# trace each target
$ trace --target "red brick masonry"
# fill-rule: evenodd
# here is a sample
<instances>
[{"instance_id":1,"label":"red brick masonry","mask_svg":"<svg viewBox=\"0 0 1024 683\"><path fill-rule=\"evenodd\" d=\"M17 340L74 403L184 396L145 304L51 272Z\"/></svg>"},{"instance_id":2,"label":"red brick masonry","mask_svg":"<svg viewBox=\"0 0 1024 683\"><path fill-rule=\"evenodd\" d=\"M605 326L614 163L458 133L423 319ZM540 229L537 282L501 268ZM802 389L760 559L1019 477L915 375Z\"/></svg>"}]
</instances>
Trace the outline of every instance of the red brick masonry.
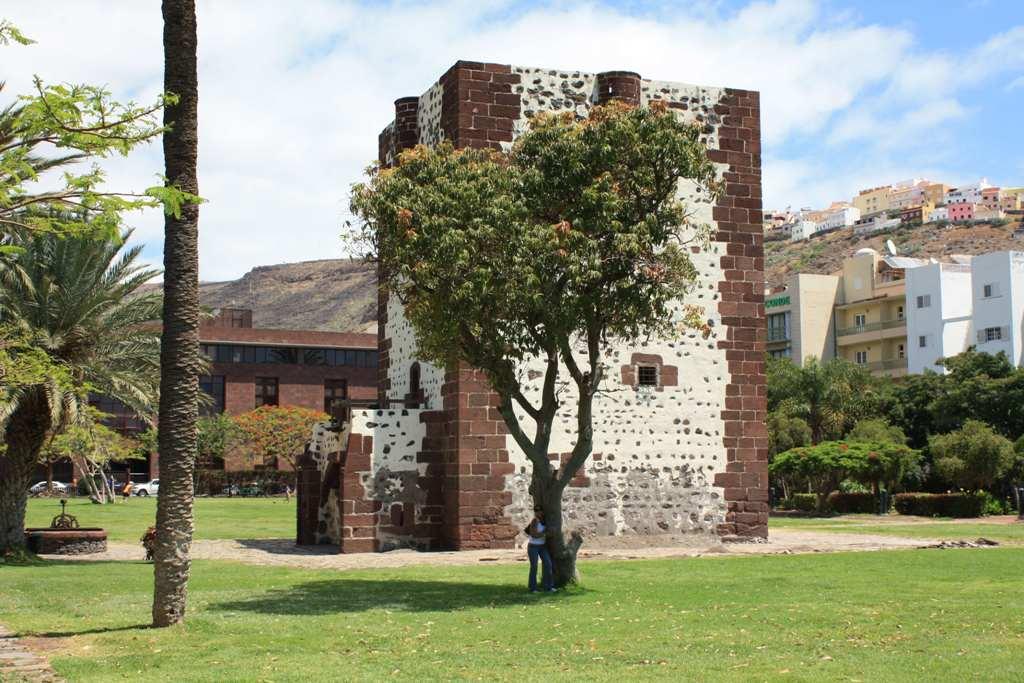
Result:
<instances>
[{"instance_id":1,"label":"red brick masonry","mask_svg":"<svg viewBox=\"0 0 1024 683\"><path fill-rule=\"evenodd\" d=\"M725 350L731 381L726 388L725 408L721 414L725 424L724 444L727 454L726 472L715 475L714 485L723 487L728 507L726 521L718 530L722 537L767 537L768 491L767 433L765 425L767 391L764 359L766 334L763 299L764 276L759 92L727 89L724 97L713 110L723 118L718 131L719 149L708 152L713 161L730 165L724 175L725 191L712 211L718 230L715 239L728 244L720 261L725 277L719 286L719 312L728 331L726 339L717 342Z\"/></svg>"}]
</instances>

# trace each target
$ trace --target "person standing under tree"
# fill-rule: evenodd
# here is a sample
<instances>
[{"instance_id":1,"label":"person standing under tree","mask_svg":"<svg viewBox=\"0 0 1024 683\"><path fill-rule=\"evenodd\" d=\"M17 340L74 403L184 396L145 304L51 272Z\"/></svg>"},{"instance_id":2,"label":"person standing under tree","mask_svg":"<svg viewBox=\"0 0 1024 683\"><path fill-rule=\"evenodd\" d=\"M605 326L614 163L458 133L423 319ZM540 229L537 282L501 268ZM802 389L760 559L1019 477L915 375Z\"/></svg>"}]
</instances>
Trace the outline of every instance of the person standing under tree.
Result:
<instances>
[{"instance_id":1,"label":"person standing under tree","mask_svg":"<svg viewBox=\"0 0 1024 683\"><path fill-rule=\"evenodd\" d=\"M538 508L534 512L534 517L524 530L528 537L527 549L530 566L528 586L531 593L536 593L538 589L536 580L538 559L542 562L542 578L543 590L547 592L555 592L552 559L546 544L547 529L544 523L544 514L542 509Z\"/></svg>"}]
</instances>

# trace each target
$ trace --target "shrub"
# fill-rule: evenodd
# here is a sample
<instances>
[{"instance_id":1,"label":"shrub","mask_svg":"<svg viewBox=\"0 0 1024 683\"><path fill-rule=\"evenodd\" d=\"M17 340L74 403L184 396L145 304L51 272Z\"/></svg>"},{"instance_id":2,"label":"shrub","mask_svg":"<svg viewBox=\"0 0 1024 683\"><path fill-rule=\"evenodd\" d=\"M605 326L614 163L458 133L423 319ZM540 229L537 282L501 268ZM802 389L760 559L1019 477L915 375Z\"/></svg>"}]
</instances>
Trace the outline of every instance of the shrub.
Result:
<instances>
[{"instance_id":1,"label":"shrub","mask_svg":"<svg viewBox=\"0 0 1024 683\"><path fill-rule=\"evenodd\" d=\"M931 437L929 444L937 473L945 480L958 487L975 490L991 486L1012 468L1014 459L1013 443L997 433L987 424L974 420L967 420L962 428L948 434Z\"/></svg>"},{"instance_id":2,"label":"shrub","mask_svg":"<svg viewBox=\"0 0 1024 683\"><path fill-rule=\"evenodd\" d=\"M792 494L789 498L782 500L779 506L781 509L802 511L805 512L812 512L816 510L817 504L817 496L814 494L804 493Z\"/></svg>"},{"instance_id":3,"label":"shrub","mask_svg":"<svg viewBox=\"0 0 1024 683\"><path fill-rule=\"evenodd\" d=\"M984 515L990 496L980 493L955 493L939 494L917 493L904 493L895 495L895 508L899 514L933 517L939 516L946 517L978 517Z\"/></svg>"},{"instance_id":4,"label":"shrub","mask_svg":"<svg viewBox=\"0 0 1024 683\"><path fill-rule=\"evenodd\" d=\"M839 514L858 513L863 513L872 514L878 512L878 497L871 493L849 493L833 492L828 496L827 503L830 510Z\"/></svg>"}]
</instances>

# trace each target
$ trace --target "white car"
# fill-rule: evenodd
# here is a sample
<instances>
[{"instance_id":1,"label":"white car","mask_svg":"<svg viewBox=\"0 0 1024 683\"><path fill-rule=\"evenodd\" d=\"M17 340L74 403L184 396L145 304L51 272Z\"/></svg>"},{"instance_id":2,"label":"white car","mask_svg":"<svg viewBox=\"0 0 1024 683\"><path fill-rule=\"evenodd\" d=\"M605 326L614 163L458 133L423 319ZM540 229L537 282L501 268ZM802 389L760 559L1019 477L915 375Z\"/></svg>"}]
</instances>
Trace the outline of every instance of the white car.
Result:
<instances>
[{"instance_id":1,"label":"white car","mask_svg":"<svg viewBox=\"0 0 1024 683\"><path fill-rule=\"evenodd\" d=\"M133 485L133 491L136 496L142 496L157 495L159 488L159 479L155 479L145 483Z\"/></svg>"},{"instance_id":2,"label":"white car","mask_svg":"<svg viewBox=\"0 0 1024 683\"><path fill-rule=\"evenodd\" d=\"M54 493L66 494L70 490L70 485L59 481L53 481L52 484ZM46 491L47 487L47 481L41 481L30 487L29 492L34 495L40 494Z\"/></svg>"}]
</instances>

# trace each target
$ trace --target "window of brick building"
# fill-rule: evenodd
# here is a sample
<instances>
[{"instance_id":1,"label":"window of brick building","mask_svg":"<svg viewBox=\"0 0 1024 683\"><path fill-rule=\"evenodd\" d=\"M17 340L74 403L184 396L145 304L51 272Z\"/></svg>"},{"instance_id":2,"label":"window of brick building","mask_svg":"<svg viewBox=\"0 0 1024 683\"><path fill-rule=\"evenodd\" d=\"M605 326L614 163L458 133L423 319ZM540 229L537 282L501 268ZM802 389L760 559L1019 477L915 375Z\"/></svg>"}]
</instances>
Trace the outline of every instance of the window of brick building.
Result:
<instances>
[{"instance_id":1,"label":"window of brick building","mask_svg":"<svg viewBox=\"0 0 1024 683\"><path fill-rule=\"evenodd\" d=\"M325 379L324 384L324 412L334 417L340 417L341 403L347 397L347 380Z\"/></svg>"},{"instance_id":2,"label":"window of brick building","mask_svg":"<svg viewBox=\"0 0 1024 683\"><path fill-rule=\"evenodd\" d=\"M278 378L273 378L257 377L255 380L255 405L257 408L265 405L274 406L278 405Z\"/></svg>"},{"instance_id":3,"label":"window of brick building","mask_svg":"<svg viewBox=\"0 0 1024 683\"><path fill-rule=\"evenodd\" d=\"M199 380L200 389L210 396L212 400L212 404L208 405L200 404L200 413L203 415L210 415L223 413L225 409L225 376L220 376L202 375Z\"/></svg>"},{"instance_id":4,"label":"window of brick building","mask_svg":"<svg viewBox=\"0 0 1024 683\"><path fill-rule=\"evenodd\" d=\"M641 365L637 367L637 378L639 386L658 386L657 367L655 366Z\"/></svg>"}]
</instances>

